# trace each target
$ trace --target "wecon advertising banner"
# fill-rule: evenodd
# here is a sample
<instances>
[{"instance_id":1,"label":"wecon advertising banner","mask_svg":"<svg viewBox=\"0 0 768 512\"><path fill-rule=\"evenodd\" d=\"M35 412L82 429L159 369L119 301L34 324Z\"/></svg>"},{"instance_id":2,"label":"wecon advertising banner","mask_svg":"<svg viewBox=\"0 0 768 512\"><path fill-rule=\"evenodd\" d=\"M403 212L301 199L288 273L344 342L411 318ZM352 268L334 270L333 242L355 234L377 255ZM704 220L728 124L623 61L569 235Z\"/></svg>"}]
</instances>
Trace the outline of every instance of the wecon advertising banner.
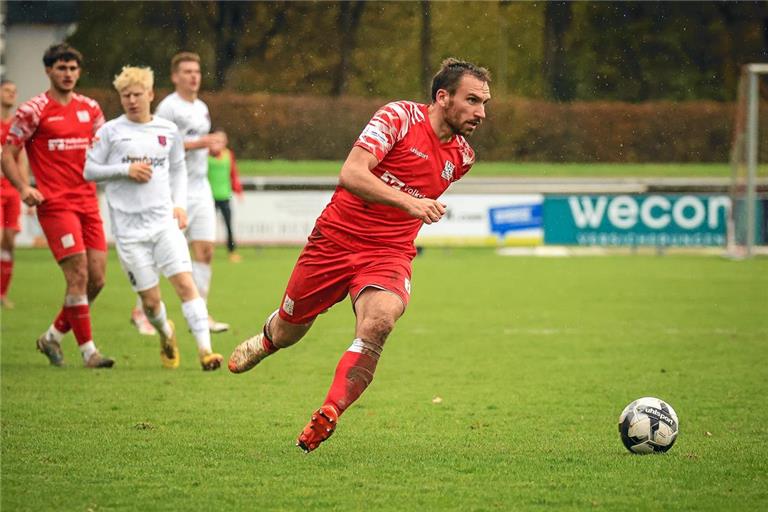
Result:
<instances>
[{"instance_id":1,"label":"wecon advertising banner","mask_svg":"<svg viewBox=\"0 0 768 512\"><path fill-rule=\"evenodd\" d=\"M624 245L677 246L720 246L726 244L726 221L731 204L730 197L721 195L590 195L546 196L544 203L544 244L617 246Z\"/></svg>"}]
</instances>

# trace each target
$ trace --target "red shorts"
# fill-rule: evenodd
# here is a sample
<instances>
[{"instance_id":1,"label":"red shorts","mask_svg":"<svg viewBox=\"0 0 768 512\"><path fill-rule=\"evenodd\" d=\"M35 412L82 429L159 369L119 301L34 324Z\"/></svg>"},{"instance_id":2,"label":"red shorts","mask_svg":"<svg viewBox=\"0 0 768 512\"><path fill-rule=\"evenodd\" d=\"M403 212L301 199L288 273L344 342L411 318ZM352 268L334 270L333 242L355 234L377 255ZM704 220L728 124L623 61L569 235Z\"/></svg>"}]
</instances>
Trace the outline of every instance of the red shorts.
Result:
<instances>
[{"instance_id":1,"label":"red shorts","mask_svg":"<svg viewBox=\"0 0 768 512\"><path fill-rule=\"evenodd\" d=\"M285 321L296 324L308 323L335 304L341 301L349 294L354 304L359 295L365 288L372 287L394 292L402 301L405 308L409 302L412 256L393 248L375 247L361 251L352 251L324 237L316 228L311 235L296 264L287 286L279 312L280 317Z\"/></svg>"},{"instance_id":2,"label":"red shorts","mask_svg":"<svg viewBox=\"0 0 768 512\"><path fill-rule=\"evenodd\" d=\"M19 192L14 188L9 188L3 187L0 196L1 205L0 212L0 225L4 229L20 231L20 227L21 201Z\"/></svg>"},{"instance_id":3,"label":"red shorts","mask_svg":"<svg viewBox=\"0 0 768 512\"><path fill-rule=\"evenodd\" d=\"M73 255L83 253L88 249L107 251L107 246L102 222L97 202L81 210L64 209L53 205L46 206L45 202L37 208L38 214L38 220L47 240L56 261L60 261L65 258Z\"/></svg>"}]
</instances>

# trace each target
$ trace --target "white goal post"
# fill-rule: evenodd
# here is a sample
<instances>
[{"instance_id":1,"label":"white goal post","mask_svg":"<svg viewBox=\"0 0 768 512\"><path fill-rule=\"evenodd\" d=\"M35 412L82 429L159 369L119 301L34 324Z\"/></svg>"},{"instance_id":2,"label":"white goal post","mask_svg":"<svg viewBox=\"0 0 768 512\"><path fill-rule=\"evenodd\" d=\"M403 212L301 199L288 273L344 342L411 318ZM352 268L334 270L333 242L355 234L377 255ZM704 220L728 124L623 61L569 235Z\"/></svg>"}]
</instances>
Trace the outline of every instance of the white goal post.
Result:
<instances>
[{"instance_id":1,"label":"white goal post","mask_svg":"<svg viewBox=\"0 0 768 512\"><path fill-rule=\"evenodd\" d=\"M736 109L733 144L731 160L733 170L732 193L733 204L728 233L729 252L750 258L753 254L756 243L757 222L759 145L760 75L768 75L768 63L752 63L743 66L740 82Z\"/></svg>"}]
</instances>

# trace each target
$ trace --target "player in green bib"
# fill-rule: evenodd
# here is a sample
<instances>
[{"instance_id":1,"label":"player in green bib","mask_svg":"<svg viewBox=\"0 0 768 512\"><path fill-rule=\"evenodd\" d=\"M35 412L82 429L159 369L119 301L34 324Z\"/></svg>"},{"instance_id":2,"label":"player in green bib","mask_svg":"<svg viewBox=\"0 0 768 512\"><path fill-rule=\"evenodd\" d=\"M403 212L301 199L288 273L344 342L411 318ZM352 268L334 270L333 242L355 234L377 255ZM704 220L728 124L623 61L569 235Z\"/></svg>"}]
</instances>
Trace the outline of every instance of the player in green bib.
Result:
<instances>
[{"instance_id":1,"label":"player in green bib","mask_svg":"<svg viewBox=\"0 0 768 512\"><path fill-rule=\"evenodd\" d=\"M222 213L227 232L227 245L230 261L238 262L242 259L237 252L232 229L232 215L230 201L234 191L240 198L243 190L239 178L234 153L223 144L218 144L211 148L208 159L208 179L211 187L216 209Z\"/></svg>"}]
</instances>

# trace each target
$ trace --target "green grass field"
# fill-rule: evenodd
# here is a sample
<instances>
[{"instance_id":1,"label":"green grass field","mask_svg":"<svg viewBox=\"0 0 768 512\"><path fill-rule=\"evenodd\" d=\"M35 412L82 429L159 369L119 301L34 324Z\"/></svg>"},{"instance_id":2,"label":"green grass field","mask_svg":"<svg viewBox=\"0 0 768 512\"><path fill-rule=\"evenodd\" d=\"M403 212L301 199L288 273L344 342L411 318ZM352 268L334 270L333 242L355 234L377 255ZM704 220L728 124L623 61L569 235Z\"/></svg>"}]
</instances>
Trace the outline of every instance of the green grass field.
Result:
<instances>
[{"instance_id":1,"label":"green grass field","mask_svg":"<svg viewBox=\"0 0 768 512\"><path fill-rule=\"evenodd\" d=\"M499 257L489 250L429 250L415 261L412 304L390 338L371 388L342 418L336 435L309 456L294 447L295 438L325 394L337 361L353 338L353 318L348 301L321 317L306 339L246 374L202 373L196 361L193 339L185 330L181 337L182 367L175 371L161 370L156 339L137 336L127 322L134 298L112 254L106 288L93 309L96 338L104 352L117 358L114 370L83 370L71 335L64 340L67 368L52 368L34 349L34 339L49 323L62 296L62 278L46 250L19 250L11 296L17 307L2 316L2 511L213 510L765 510L768 506L768 407L764 404L768 389L768 259L736 262L705 256L616 256L561 259ZM241 339L258 331L265 316L275 308L299 249L246 250L242 264L230 264L219 252L210 302L212 313L235 326L232 332L214 337L214 345L226 356ZM665 455L635 456L624 450L617 433L617 416L629 401L648 394L668 400L680 415L681 433L673 449ZM183 325L178 301L164 288L170 316Z\"/></svg>"},{"instance_id":2,"label":"green grass field","mask_svg":"<svg viewBox=\"0 0 768 512\"><path fill-rule=\"evenodd\" d=\"M538 178L551 177L564 178L597 177L606 178L615 177L619 178L634 177L653 178L657 177L708 178L731 178L731 166L726 163L693 163L645 164L547 163L489 162L480 161L473 168L469 176L478 177L533 177ZM241 175L278 176L336 176L339 172L343 162L329 161L246 160L242 160L237 162ZM768 166L760 166L759 175L768 178Z\"/></svg>"}]
</instances>

